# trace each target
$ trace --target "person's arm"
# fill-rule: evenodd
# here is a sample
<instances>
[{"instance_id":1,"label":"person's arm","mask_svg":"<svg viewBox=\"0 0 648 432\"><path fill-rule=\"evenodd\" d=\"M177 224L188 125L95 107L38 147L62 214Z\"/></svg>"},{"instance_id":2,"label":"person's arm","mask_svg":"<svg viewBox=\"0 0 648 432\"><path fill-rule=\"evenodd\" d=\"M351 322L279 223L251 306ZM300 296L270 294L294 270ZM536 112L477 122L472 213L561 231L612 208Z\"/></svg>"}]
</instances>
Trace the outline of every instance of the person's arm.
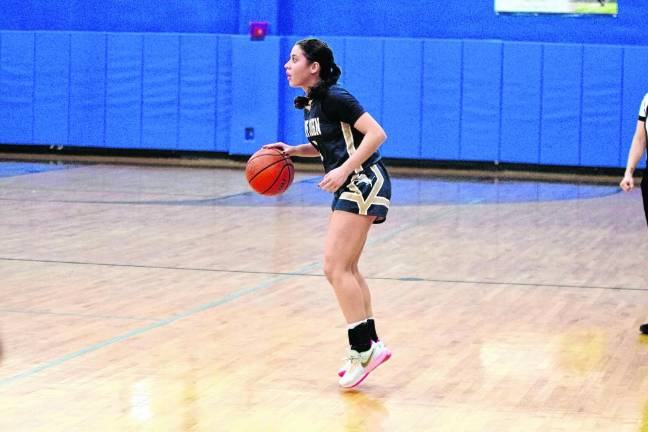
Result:
<instances>
[{"instance_id":1,"label":"person's arm","mask_svg":"<svg viewBox=\"0 0 648 432\"><path fill-rule=\"evenodd\" d=\"M354 153L339 167L326 174L318 186L327 192L333 192L343 185L347 178L367 160L379 147L386 139L387 136L381 125L368 113L364 112L356 121L353 126L357 130L365 135Z\"/></svg>"},{"instance_id":2,"label":"person's arm","mask_svg":"<svg viewBox=\"0 0 648 432\"><path fill-rule=\"evenodd\" d=\"M263 148L275 148L281 151L285 154L289 156L312 157L319 157L320 155L319 151L310 143L302 144L294 146L289 145L282 142L278 142L276 143L268 144L263 146Z\"/></svg>"},{"instance_id":3,"label":"person's arm","mask_svg":"<svg viewBox=\"0 0 648 432\"><path fill-rule=\"evenodd\" d=\"M639 120L637 124L630 149L624 177L620 183L620 187L625 191L628 191L634 188L634 181L633 174L646 149L647 141L645 125L645 121Z\"/></svg>"}]
</instances>

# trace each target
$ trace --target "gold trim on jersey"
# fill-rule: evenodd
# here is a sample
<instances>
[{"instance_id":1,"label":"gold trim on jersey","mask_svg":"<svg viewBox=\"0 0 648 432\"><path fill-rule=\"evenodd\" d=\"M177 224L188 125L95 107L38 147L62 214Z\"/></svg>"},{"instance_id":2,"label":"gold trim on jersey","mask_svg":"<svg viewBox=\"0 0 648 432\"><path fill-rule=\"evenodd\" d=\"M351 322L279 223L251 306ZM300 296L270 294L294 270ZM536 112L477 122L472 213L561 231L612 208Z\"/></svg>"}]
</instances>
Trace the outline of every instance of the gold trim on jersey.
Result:
<instances>
[{"instance_id":1,"label":"gold trim on jersey","mask_svg":"<svg viewBox=\"0 0 648 432\"><path fill-rule=\"evenodd\" d=\"M352 192L344 192L340 195L340 199L343 199L354 202L358 205L359 214L366 215L371 205L381 205L389 208L390 201L386 198L377 196L384 183L384 178L377 166L373 165L370 168L376 176L376 181L371 190L366 200L364 198L360 190L352 180L347 187Z\"/></svg>"},{"instance_id":2,"label":"gold trim on jersey","mask_svg":"<svg viewBox=\"0 0 648 432\"><path fill-rule=\"evenodd\" d=\"M340 122L341 127L346 145L346 149L349 157L355 152L354 140L352 130L349 124L344 122ZM361 172L361 167L359 167L353 171L357 174Z\"/></svg>"}]
</instances>

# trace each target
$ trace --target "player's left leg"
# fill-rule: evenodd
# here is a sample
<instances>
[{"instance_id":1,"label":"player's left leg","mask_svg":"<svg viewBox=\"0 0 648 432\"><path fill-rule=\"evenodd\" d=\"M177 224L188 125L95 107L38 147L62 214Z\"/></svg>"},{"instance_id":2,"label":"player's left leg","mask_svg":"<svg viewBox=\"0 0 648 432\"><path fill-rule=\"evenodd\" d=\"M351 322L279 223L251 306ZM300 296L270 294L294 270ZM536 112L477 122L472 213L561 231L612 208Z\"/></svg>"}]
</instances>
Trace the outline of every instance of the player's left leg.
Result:
<instances>
[{"instance_id":1,"label":"player's left leg","mask_svg":"<svg viewBox=\"0 0 648 432\"><path fill-rule=\"evenodd\" d=\"M363 292L365 308L365 314L372 343L380 344L379 345L380 350L385 350L386 354L384 358L384 361L388 360L391 356L391 351L385 347L384 342L380 340L377 334L370 291L366 281L359 270L358 265L362 251L366 242L367 235L366 234L359 249L354 259L352 271ZM351 363L350 359L346 359L343 365L338 371L338 376L342 377L350 367Z\"/></svg>"},{"instance_id":2,"label":"player's left leg","mask_svg":"<svg viewBox=\"0 0 648 432\"><path fill-rule=\"evenodd\" d=\"M333 287L346 320L349 325L348 330L349 343L351 347L348 356L349 366L339 382L342 387L353 387L361 383L372 370L385 361L386 351L376 344L372 343L368 325L366 321L365 302L362 288L358 282L353 272L356 259L361 252L369 230L375 218L350 212L335 210L331 216L325 247L324 270L327 278Z\"/></svg>"}]
</instances>

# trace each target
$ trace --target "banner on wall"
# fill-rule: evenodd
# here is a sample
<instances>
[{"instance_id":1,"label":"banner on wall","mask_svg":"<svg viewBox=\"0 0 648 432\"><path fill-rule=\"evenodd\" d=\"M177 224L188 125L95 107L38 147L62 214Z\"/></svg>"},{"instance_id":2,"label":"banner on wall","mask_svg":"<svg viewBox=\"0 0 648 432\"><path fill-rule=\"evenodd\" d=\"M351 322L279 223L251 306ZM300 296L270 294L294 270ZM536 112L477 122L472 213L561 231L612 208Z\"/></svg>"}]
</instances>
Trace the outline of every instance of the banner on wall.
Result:
<instances>
[{"instance_id":1,"label":"banner on wall","mask_svg":"<svg viewBox=\"0 0 648 432\"><path fill-rule=\"evenodd\" d=\"M618 11L618 7L617 0L495 0L495 9L496 13L509 13L558 14L587 15L591 14L602 15L617 15Z\"/></svg>"}]
</instances>

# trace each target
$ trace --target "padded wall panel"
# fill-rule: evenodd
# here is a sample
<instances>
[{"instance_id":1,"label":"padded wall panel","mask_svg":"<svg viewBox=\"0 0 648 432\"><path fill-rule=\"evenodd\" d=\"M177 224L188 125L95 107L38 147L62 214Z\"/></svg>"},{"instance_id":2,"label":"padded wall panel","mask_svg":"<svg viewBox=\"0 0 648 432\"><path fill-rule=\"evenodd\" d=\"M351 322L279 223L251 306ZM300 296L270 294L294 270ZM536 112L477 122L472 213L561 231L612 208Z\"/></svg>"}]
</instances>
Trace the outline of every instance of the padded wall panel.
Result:
<instances>
[{"instance_id":1,"label":"padded wall panel","mask_svg":"<svg viewBox=\"0 0 648 432\"><path fill-rule=\"evenodd\" d=\"M215 139L215 150L221 152L228 152L230 148L230 139L232 115L233 110L232 89L232 36L226 35L220 35L218 38L218 54L216 106Z\"/></svg>"},{"instance_id":2,"label":"padded wall panel","mask_svg":"<svg viewBox=\"0 0 648 432\"><path fill-rule=\"evenodd\" d=\"M384 156L389 157L419 159L421 154L421 115L422 93L422 72L423 44L421 40L407 39L386 39L384 43L384 68L383 119L382 124L388 135L388 139L380 150Z\"/></svg>"},{"instance_id":3,"label":"padded wall panel","mask_svg":"<svg viewBox=\"0 0 648 432\"><path fill-rule=\"evenodd\" d=\"M116 148L141 148L142 94L142 56L143 38L142 34L115 33L107 35L106 106L106 129L105 142L107 147Z\"/></svg>"},{"instance_id":4,"label":"padded wall panel","mask_svg":"<svg viewBox=\"0 0 648 432\"><path fill-rule=\"evenodd\" d=\"M268 37L263 41L251 41L249 37L232 36L232 116L230 134L230 154L251 154L267 143L276 142L278 134L278 114L279 96L278 87L280 56L280 46L278 37ZM253 136L246 137L246 129L253 131Z\"/></svg>"},{"instance_id":5,"label":"padded wall panel","mask_svg":"<svg viewBox=\"0 0 648 432\"><path fill-rule=\"evenodd\" d=\"M500 150L500 160L504 162L523 163L539 163L540 149L541 92L542 76L542 44L505 42L503 48L502 105L501 139Z\"/></svg>"},{"instance_id":6,"label":"padded wall panel","mask_svg":"<svg viewBox=\"0 0 648 432\"><path fill-rule=\"evenodd\" d=\"M179 87L179 34L145 34L143 44L142 99L142 135L141 144L142 148L161 149L176 149L178 140L178 117L179 103L178 99Z\"/></svg>"},{"instance_id":7,"label":"padded wall panel","mask_svg":"<svg viewBox=\"0 0 648 432\"><path fill-rule=\"evenodd\" d=\"M426 40L424 44L423 73L421 114L422 118L421 133L421 157L428 159L457 160L460 156L460 140L462 85L462 41Z\"/></svg>"},{"instance_id":8,"label":"padded wall panel","mask_svg":"<svg viewBox=\"0 0 648 432\"><path fill-rule=\"evenodd\" d=\"M68 145L74 146L103 147L104 143L105 92L106 56L106 34L85 32L71 34L69 131Z\"/></svg>"},{"instance_id":9,"label":"padded wall panel","mask_svg":"<svg viewBox=\"0 0 648 432\"><path fill-rule=\"evenodd\" d=\"M581 165L590 166L620 166L620 133L622 102L622 81L623 51L621 47L597 45L589 45L584 47L583 67L583 94L581 144Z\"/></svg>"},{"instance_id":10,"label":"padded wall panel","mask_svg":"<svg viewBox=\"0 0 648 432\"><path fill-rule=\"evenodd\" d=\"M502 60L502 43L497 41L464 41L463 48L463 73L462 126L460 157L466 160L493 161L499 160L498 150L500 139L501 76Z\"/></svg>"},{"instance_id":11,"label":"padded wall panel","mask_svg":"<svg viewBox=\"0 0 648 432\"><path fill-rule=\"evenodd\" d=\"M70 60L70 34L63 32L39 32L35 34L34 95L33 107L34 111L34 135L33 140L35 144L58 145L67 145L68 139L69 92Z\"/></svg>"},{"instance_id":12,"label":"padded wall panel","mask_svg":"<svg viewBox=\"0 0 648 432\"><path fill-rule=\"evenodd\" d=\"M180 82L178 148L183 150L206 151L215 151L216 91L218 67L218 37L214 35L181 35L180 40Z\"/></svg>"},{"instance_id":13,"label":"padded wall panel","mask_svg":"<svg viewBox=\"0 0 648 432\"><path fill-rule=\"evenodd\" d=\"M384 39L370 38L347 38L346 42L345 57L344 85L358 100L363 107L380 123L382 123L383 95L384 91L383 80L383 68L384 58L383 51Z\"/></svg>"},{"instance_id":14,"label":"padded wall panel","mask_svg":"<svg viewBox=\"0 0 648 432\"><path fill-rule=\"evenodd\" d=\"M582 46L578 45L558 44L545 44L543 58L543 84L540 163L555 165L578 165L580 160L580 124L582 81Z\"/></svg>"},{"instance_id":15,"label":"padded wall panel","mask_svg":"<svg viewBox=\"0 0 648 432\"><path fill-rule=\"evenodd\" d=\"M13 144L29 144L33 142L33 107L34 85L34 34L30 32L1 32L0 37L0 143Z\"/></svg>"}]
</instances>

